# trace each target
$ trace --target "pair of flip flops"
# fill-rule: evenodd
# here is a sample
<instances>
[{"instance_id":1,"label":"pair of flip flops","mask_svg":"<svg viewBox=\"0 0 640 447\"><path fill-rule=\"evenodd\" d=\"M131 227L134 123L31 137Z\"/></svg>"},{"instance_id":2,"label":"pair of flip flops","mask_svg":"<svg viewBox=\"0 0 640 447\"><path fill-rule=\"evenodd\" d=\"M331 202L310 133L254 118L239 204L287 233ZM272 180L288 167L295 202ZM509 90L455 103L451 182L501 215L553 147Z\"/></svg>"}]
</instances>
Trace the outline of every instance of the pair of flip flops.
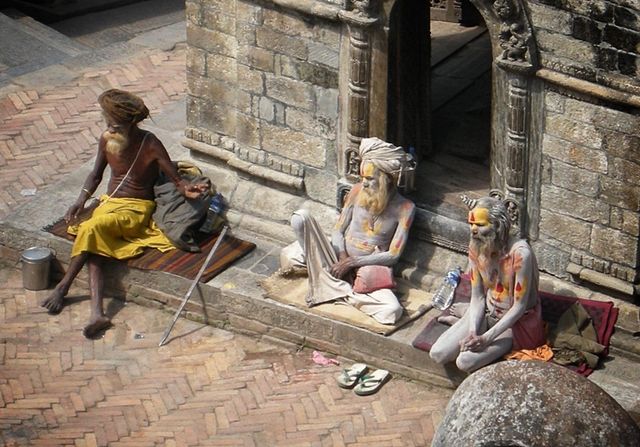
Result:
<instances>
[{"instance_id":1,"label":"pair of flip flops","mask_svg":"<svg viewBox=\"0 0 640 447\"><path fill-rule=\"evenodd\" d=\"M368 366L362 363L355 363L349 368L343 370L341 374L336 378L337 382L340 387L349 389L353 388L355 393L362 396L370 395L376 393L390 377L389 371L382 369L376 370L368 374Z\"/></svg>"}]
</instances>

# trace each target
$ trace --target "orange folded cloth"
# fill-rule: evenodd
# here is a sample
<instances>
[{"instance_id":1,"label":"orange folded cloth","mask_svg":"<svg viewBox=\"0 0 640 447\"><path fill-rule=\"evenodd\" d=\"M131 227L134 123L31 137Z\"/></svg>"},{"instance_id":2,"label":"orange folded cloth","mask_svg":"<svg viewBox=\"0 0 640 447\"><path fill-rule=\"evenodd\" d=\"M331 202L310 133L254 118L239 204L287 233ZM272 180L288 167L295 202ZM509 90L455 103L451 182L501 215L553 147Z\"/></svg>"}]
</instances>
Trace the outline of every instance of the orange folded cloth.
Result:
<instances>
[{"instance_id":1,"label":"orange folded cloth","mask_svg":"<svg viewBox=\"0 0 640 447\"><path fill-rule=\"evenodd\" d=\"M551 348L548 344L544 344L534 349L526 349L514 350L504 356L504 359L511 360L533 360L548 361L552 359L554 354Z\"/></svg>"}]
</instances>

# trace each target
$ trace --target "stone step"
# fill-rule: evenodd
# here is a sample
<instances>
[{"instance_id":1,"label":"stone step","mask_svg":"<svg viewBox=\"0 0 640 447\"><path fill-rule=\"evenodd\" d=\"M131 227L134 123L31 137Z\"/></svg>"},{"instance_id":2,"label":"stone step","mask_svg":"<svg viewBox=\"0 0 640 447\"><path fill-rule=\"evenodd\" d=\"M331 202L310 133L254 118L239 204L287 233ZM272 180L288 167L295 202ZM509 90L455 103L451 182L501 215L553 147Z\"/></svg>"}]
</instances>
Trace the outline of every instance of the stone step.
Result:
<instances>
[{"instance_id":1,"label":"stone step","mask_svg":"<svg viewBox=\"0 0 640 447\"><path fill-rule=\"evenodd\" d=\"M431 87L432 95L431 102L432 110L436 111L445 105L469 87L486 72L491 70L492 58L491 42L487 30L470 41L466 42L457 50L449 55L438 64L432 67L432 82Z\"/></svg>"},{"instance_id":2,"label":"stone step","mask_svg":"<svg viewBox=\"0 0 640 447\"><path fill-rule=\"evenodd\" d=\"M34 39L45 42L51 47L69 56L76 56L89 50L87 46L81 44L61 33L27 15L17 10L5 10L4 14L11 19L26 33Z\"/></svg>"},{"instance_id":3,"label":"stone step","mask_svg":"<svg viewBox=\"0 0 640 447\"><path fill-rule=\"evenodd\" d=\"M461 49L470 42L474 40L479 36L487 32L486 26L462 27L456 23L437 21L430 21L431 48L431 67L434 68Z\"/></svg>"},{"instance_id":4,"label":"stone step","mask_svg":"<svg viewBox=\"0 0 640 447\"><path fill-rule=\"evenodd\" d=\"M82 54L86 48L63 35L41 24L30 18L23 16L16 20L0 12L0 40L3 46L0 56L0 85L9 82L12 78L44 68L48 66L61 63L65 60Z\"/></svg>"},{"instance_id":5,"label":"stone step","mask_svg":"<svg viewBox=\"0 0 640 447\"><path fill-rule=\"evenodd\" d=\"M101 11L118 7L142 1L143 0L93 0L71 1L39 0L41 1L27 0L11 0L7 3L46 23L53 22L97 11Z\"/></svg>"}]
</instances>

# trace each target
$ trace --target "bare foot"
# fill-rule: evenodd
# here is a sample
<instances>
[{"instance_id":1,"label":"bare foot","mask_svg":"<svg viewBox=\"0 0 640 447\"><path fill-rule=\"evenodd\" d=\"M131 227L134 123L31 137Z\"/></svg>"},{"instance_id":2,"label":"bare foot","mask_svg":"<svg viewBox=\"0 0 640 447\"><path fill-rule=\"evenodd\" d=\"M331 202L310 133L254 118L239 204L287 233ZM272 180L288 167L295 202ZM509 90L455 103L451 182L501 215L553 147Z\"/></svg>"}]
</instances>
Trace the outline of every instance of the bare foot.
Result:
<instances>
[{"instance_id":1,"label":"bare foot","mask_svg":"<svg viewBox=\"0 0 640 447\"><path fill-rule=\"evenodd\" d=\"M469 307L469 303L453 303L449 310L450 314L458 318L462 318L464 314L465 314Z\"/></svg>"},{"instance_id":2,"label":"bare foot","mask_svg":"<svg viewBox=\"0 0 640 447\"><path fill-rule=\"evenodd\" d=\"M103 329L106 329L111 326L111 320L105 316L101 316L90 322L87 326L84 327L83 331L83 335L88 338L92 338Z\"/></svg>"},{"instance_id":3,"label":"bare foot","mask_svg":"<svg viewBox=\"0 0 640 447\"><path fill-rule=\"evenodd\" d=\"M459 318L451 315L447 315L445 316L441 316L436 319L440 323L452 326L454 324L458 321L459 321Z\"/></svg>"},{"instance_id":4,"label":"bare foot","mask_svg":"<svg viewBox=\"0 0 640 447\"><path fill-rule=\"evenodd\" d=\"M55 288L51 294L47 298L41 302L41 306L46 308L50 314L58 314L62 310L63 306L64 293L59 289Z\"/></svg>"}]
</instances>

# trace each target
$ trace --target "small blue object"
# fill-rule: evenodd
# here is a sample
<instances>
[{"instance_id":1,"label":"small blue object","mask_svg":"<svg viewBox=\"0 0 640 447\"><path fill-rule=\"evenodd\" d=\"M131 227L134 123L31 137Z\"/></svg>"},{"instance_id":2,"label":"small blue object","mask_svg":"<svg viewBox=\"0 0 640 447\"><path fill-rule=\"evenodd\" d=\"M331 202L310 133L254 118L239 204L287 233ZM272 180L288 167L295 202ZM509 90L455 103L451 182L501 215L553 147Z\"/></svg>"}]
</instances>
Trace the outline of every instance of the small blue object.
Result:
<instances>
[{"instance_id":1,"label":"small blue object","mask_svg":"<svg viewBox=\"0 0 640 447\"><path fill-rule=\"evenodd\" d=\"M220 214L224 210L225 206L223 197L221 193L216 193L211 199L209 207L209 210L216 214Z\"/></svg>"}]
</instances>

